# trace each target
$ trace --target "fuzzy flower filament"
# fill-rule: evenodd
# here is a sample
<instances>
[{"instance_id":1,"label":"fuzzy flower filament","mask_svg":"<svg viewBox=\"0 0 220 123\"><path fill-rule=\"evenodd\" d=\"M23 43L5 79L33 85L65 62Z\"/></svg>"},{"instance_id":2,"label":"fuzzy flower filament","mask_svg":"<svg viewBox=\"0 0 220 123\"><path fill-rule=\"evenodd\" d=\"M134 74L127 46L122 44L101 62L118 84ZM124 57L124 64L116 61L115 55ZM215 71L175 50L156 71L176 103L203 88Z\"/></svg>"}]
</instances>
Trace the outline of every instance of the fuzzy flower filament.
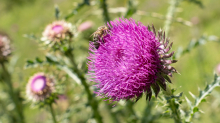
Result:
<instances>
[{"instance_id":1,"label":"fuzzy flower filament","mask_svg":"<svg viewBox=\"0 0 220 123\"><path fill-rule=\"evenodd\" d=\"M107 98L113 101L118 101L122 99L126 100L131 99L135 99L136 101L141 97L143 93L146 93L146 99L150 99L152 95L152 89L157 97L160 90L160 87L166 90L166 85L165 80L171 82L168 76L172 76L172 72L178 72L169 65L177 61L167 59L173 56L174 52L168 53L172 46L172 42L169 46L169 40L164 38L165 37L160 30L157 37L154 27L152 27L152 32L149 27L144 26L141 22L136 23L135 20L131 19L130 20L121 18L123 19L112 21L108 24L109 30L105 32L105 35L101 37L99 41L100 45L98 49L94 48L93 42L90 43L90 56L88 57L89 61L89 74L92 80L96 82L98 90L96 93L103 98Z\"/></svg>"}]
</instances>

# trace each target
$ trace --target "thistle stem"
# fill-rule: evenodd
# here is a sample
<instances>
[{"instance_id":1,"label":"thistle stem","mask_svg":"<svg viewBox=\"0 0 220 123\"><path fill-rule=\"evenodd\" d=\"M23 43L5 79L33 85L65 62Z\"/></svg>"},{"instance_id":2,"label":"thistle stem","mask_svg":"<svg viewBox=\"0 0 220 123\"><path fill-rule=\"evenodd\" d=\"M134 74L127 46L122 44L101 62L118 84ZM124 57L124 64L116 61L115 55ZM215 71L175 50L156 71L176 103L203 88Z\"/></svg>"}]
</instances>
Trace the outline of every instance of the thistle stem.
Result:
<instances>
[{"instance_id":1,"label":"thistle stem","mask_svg":"<svg viewBox=\"0 0 220 123\"><path fill-rule=\"evenodd\" d=\"M84 87L85 91L87 95L87 99L93 111L94 116L97 122L98 123L102 123L102 118L98 110L98 103L93 96L89 88L89 85L88 85L84 76L78 68L77 70L77 65L74 60L74 57L71 51L66 52L65 54L69 59L71 62L73 66L72 70L74 71L81 81L81 82Z\"/></svg>"},{"instance_id":2,"label":"thistle stem","mask_svg":"<svg viewBox=\"0 0 220 123\"><path fill-rule=\"evenodd\" d=\"M178 107L178 104L176 104L175 99L171 99L169 102L171 110L172 110L172 115L174 119L175 123L182 123L182 122L179 109L175 108Z\"/></svg>"},{"instance_id":3,"label":"thistle stem","mask_svg":"<svg viewBox=\"0 0 220 123\"><path fill-rule=\"evenodd\" d=\"M120 123L118 119L117 118L117 117L115 113L111 111L112 107L111 105L107 105L107 107L111 116L113 122L116 123Z\"/></svg>"},{"instance_id":4,"label":"thistle stem","mask_svg":"<svg viewBox=\"0 0 220 123\"><path fill-rule=\"evenodd\" d=\"M177 8L179 4L179 0L170 0L170 5L168 9L168 11L166 15L166 20L164 24L164 29L166 33L166 35L168 35L170 28L170 26L173 20L174 15L176 11L176 7Z\"/></svg>"},{"instance_id":5,"label":"thistle stem","mask_svg":"<svg viewBox=\"0 0 220 123\"><path fill-rule=\"evenodd\" d=\"M67 20L78 13L78 11L84 7L86 5L90 5L90 4L89 0L84 0L83 2L78 4L76 8L72 10L72 12L66 16L65 17L64 19Z\"/></svg>"},{"instance_id":6,"label":"thistle stem","mask_svg":"<svg viewBox=\"0 0 220 123\"><path fill-rule=\"evenodd\" d=\"M132 117L132 122L136 123L137 121L137 116L133 108L134 104L134 102L133 102L129 100L128 99L126 106L129 112L129 114L130 116L128 117Z\"/></svg>"},{"instance_id":7,"label":"thistle stem","mask_svg":"<svg viewBox=\"0 0 220 123\"><path fill-rule=\"evenodd\" d=\"M11 81L11 77L8 71L5 66L5 64L1 62L1 67L3 71L3 74L2 72L3 79L7 85L9 90L9 94L11 98L12 99L15 106L15 109L18 115L19 122L21 123L25 123L22 109L22 105L20 103L19 105L19 100L14 91L13 86Z\"/></svg>"},{"instance_id":8,"label":"thistle stem","mask_svg":"<svg viewBox=\"0 0 220 123\"><path fill-rule=\"evenodd\" d=\"M52 104L49 104L49 106L52 118L53 118L53 122L56 123L57 123L56 117L53 109Z\"/></svg>"},{"instance_id":9,"label":"thistle stem","mask_svg":"<svg viewBox=\"0 0 220 123\"><path fill-rule=\"evenodd\" d=\"M172 116L175 122L176 123L182 123L182 120L180 114L179 105L176 99L177 98L170 98L172 99L168 99L167 101L169 105L169 109L170 108L172 112ZM166 89L166 91L163 91L165 97L174 97L174 96L170 88L167 86Z\"/></svg>"},{"instance_id":10,"label":"thistle stem","mask_svg":"<svg viewBox=\"0 0 220 123\"><path fill-rule=\"evenodd\" d=\"M104 21L107 22L111 21L110 20L107 7L106 0L100 0L100 6L103 10Z\"/></svg>"}]
</instances>

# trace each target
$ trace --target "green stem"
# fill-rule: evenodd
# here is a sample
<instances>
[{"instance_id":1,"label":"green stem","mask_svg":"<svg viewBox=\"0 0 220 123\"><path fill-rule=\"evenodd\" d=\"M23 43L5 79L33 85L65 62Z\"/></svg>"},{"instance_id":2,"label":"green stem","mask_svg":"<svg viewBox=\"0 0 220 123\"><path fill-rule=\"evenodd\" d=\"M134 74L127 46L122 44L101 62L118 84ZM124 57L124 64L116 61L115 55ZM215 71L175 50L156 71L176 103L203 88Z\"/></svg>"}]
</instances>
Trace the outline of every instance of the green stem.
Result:
<instances>
[{"instance_id":1,"label":"green stem","mask_svg":"<svg viewBox=\"0 0 220 123\"><path fill-rule=\"evenodd\" d=\"M115 113L111 111L112 107L111 105L107 105L107 107L111 116L111 118L113 121L113 123L120 123L118 119L117 118L116 114Z\"/></svg>"},{"instance_id":2,"label":"green stem","mask_svg":"<svg viewBox=\"0 0 220 123\"><path fill-rule=\"evenodd\" d=\"M130 119L131 117L131 121L128 122L136 123L138 118L137 117L137 116L133 108L134 104L134 102L133 102L129 100L128 99L126 106L129 112L130 117L129 115Z\"/></svg>"},{"instance_id":3,"label":"green stem","mask_svg":"<svg viewBox=\"0 0 220 123\"><path fill-rule=\"evenodd\" d=\"M172 98L173 97L175 97L169 87L167 85L166 90L167 91L163 91L165 97L170 97L168 98L172 97L170 98L172 99L169 99L167 100L169 105L169 109L170 108L172 112L172 116L175 122L176 123L182 123L181 114L180 115L179 105L176 99L177 98Z\"/></svg>"},{"instance_id":4,"label":"green stem","mask_svg":"<svg viewBox=\"0 0 220 123\"><path fill-rule=\"evenodd\" d=\"M74 57L71 51L69 51L66 53L65 54L70 60L73 66L72 70L73 68L73 70L79 78L81 81L81 82L85 89L85 91L87 95L87 99L89 103L92 108L94 115L95 118L98 123L102 123L102 118L98 110L98 103L93 96L89 88L89 85L88 85L84 76L77 68L77 65L74 60Z\"/></svg>"},{"instance_id":5,"label":"green stem","mask_svg":"<svg viewBox=\"0 0 220 123\"><path fill-rule=\"evenodd\" d=\"M14 103L16 112L17 112L19 121L21 123L25 123L22 109L22 104L19 104L19 100L14 91L13 86L11 81L11 77L9 73L4 64L5 63L1 63L1 66L3 71L2 75L5 82L8 86L9 90L9 94L11 97Z\"/></svg>"},{"instance_id":6,"label":"green stem","mask_svg":"<svg viewBox=\"0 0 220 123\"><path fill-rule=\"evenodd\" d=\"M175 99L171 99L169 102L171 110L172 110L172 115L174 119L175 123L182 123L181 117L180 114L180 110L177 108L175 108L179 106L178 105L175 101Z\"/></svg>"},{"instance_id":7,"label":"green stem","mask_svg":"<svg viewBox=\"0 0 220 123\"><path fill-rule=\"evenodd\" d=\"M64 19L67 20L78 13L78 11L84 7L86 5L90 5L90 4L89 0L84 0L83 2L78 4L76 8L72 10L72 12L66 16L65 17Z\"/></svg>"},{"instance_id":8,"label":"green stem","mask_svg":"<svg viewBox=\"0 0 220 123\"><path fill-rule=\"evenodd\" d=\"M107 7L106 0L100 0L100 6L103 10L104 21L107 22L111 21L110 20Z\"/></svg>"},{"instance_id":9,"label":"green stem","mask_svg":"<svg viewBox=\"0 0 220 123\"><path fill-rule=\"evenodd\" d=\"M49 104L49 106L52 118L53 118L53 122L56 123L57 123L56 117L53 109L52 104Z\"/></svg>"},{"instance_id":10,"label":"green stem","mask_svg":"<svg viewBox=\"0 0 220 123\"><path fill-rule=\"evenodd\" d=\"M164 24L164 29L166 33L166 35L168 35L170 28L170 26L172 22L174 15L176 11L176 7L177 8L179 4L179 0L170 0L170 8L169 6L168 11L166 16L166 20Z\"/></svg>"}]
</instances>

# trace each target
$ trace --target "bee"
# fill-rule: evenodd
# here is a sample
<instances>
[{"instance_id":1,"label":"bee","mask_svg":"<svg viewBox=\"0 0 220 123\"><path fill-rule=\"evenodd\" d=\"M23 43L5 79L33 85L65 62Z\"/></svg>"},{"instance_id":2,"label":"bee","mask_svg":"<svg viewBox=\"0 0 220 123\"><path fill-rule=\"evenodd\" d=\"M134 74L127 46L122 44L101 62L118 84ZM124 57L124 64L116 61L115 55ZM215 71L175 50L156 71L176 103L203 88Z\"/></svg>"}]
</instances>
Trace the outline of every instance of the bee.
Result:
<instances>
[{"instance_id":1,"label":"bee","mask_svg":"<svg viewBox=\"0 0 220 123\"><path fill-rule=\"evenodd\" d=\"M103 39L102 38L106 35L106 31L107 31L110 29L106 26L103 26L99 27L97 31L94 32L91 36L93 35L93 40L95 48L98 49L100 45L99 41L100 37L102 41Z\"/></svg>"}]
</instances>

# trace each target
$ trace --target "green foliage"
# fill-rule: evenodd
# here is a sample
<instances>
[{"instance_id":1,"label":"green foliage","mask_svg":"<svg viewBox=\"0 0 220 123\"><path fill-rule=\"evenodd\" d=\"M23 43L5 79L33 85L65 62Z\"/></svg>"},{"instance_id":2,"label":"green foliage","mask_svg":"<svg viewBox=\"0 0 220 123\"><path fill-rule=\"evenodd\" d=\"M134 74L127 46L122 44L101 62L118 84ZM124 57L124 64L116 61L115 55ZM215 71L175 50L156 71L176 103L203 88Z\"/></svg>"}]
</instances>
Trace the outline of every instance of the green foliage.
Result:
<instances>
[{"instance_id":1,"label":"green foliage","mask_svg":"<svg viewBox=\"0 0 220 123\"><path fill-rule=\"evenodd\" d=\"M202 2L200 1L202 0L184 0L186 1L197 5L201 8L204 8L204 6Z\"/></svg>"},{"instance_id":2,"label":"green foliage","mask_svg":"<svg viewBox=\"0 0 220 123\"><path fill-rule=\"evenodd\" d=\"M135 4L134 6L135 2L134 4L135 0L128 0L128 8L126 12L124 17L127 18L131 17L134 13L135 14L137 10Z\"/></svg>"},{"instance_id":3,"label":"green foliage","mask_svg":"<svg viewBox=\"0 0 220 123\"><path fill-rule=\"evenodd\" d=\"M64 17L65 20L67 20L78 13L78 11L84 7L86 5L90 6L88 5L90 5L90 1L88 0L84 0L83 2L78 4L76 8L72 10L72 12Z\"/></svg>"},{"instance_id":4,"label":"green foliage","mask_svg":"<svg viewBox=\"0 0 220 123\"><path fill-rule=\"evenodd\" d=\"M183 120L182 116L180 106L182 102L182 100L180 98L182 97L182 93L181 93L178 95L174 95L175 90L173 88L168 96L166 93L166 92L170 90L167 89L165 93L164 91L165 95L165 98L167 102L167 108L170 110L171 114L170 114L174 120L175 122L176 123L182 123L182 118Z\"/></svg>"},{"instance_id":5,"label":"green foliage","mask_svg":"<svg viewBox=\"0 0 220 123\"><path fill-rule=\"evenodd\" d=\"M206 102L206 98L205 100L206 96L207 96L211 93L214 88L215 90L215 87L219 87L220 85L220 76L219 78L216 74L214 77L214 81L210 84L207 85L204 90L199 90L199 95L198 97L194 95L190 92L190 94L193 98L194 100L195 98L195 102L193 104L186 96L185 98L190 108L190 110L186 117L185 122L191 122L193 117L196 112L202 112L199 108L198 106L203 102Z\"/></svg>"},{"instance_id":6,"label":"green foliage","mask_svg":"<svg viewBox=\"0 0 220 123\"><path fill-rule=\"evenodd\" d=\"M108 0L100 0L100 8L102 8L103 14L103 18L105 23L110 21L110 19L107 7L107 3L105 2Z\"/></svg>"},{"instance_id":7,"label":"green foliage","mask_svg":"<svg viewBox=\"0 0 220 123\"><path fill-rule=\"evenodd\" d=\"M204 35L199 38L200 39L194 40L196 39L191 40L187 47L184 49L181 47L180 46L175 54L175 56L173 56L173 59L177 59L181 56L182 56L187 53L188 53L193 49L197 47L205 44L210 41L215 41L219 42L220 41L218 37L213 35L208 36Z\"/></svg>"},{"instance_id":8,"label":"green foliage","mask_svg":"<svg viewBox=\"0 0 220 123\"><path fill-rule=\"evenodd\" d=\"M51 105L56 102L54 101L58 99L58 93L52 93L50 96L43 101L41 101L33 103L33 105L34 107L45 108L45 106Z\"/></svg>"}]
</instances>

